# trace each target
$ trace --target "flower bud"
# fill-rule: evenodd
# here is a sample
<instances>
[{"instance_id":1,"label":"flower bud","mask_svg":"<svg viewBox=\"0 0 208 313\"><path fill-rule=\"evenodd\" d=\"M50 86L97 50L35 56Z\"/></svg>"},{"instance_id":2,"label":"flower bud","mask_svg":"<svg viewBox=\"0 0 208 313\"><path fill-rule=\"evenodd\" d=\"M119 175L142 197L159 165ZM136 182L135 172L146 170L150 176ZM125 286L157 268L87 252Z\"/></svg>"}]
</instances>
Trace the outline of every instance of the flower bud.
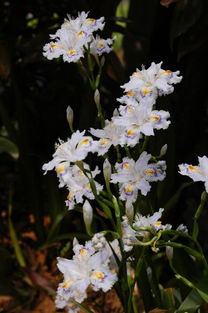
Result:
<instances>
[{"instance_id":1,"label":"flower bud","mask_svg":"<svg viewBox=\"0 0 208 313\"><path fill-rule=\"evenodd\" d=\"M133 203L129 203L127 200L126 205L126 215L128 218L130 222L132 222L134 215L134 208L132 204Z\"/></svg>"},{"instance_id":2,"label":"flower bud","mask_svg":"<svg viewBox=\"0 0 208 313\"><path fill-rule=\"evenodd\" d=\"M88 234L91 235L91 225L93 217L93 211L91 206L88 200L87 199L84 203L83 208L83 215L84 221L86 228Z\"/></svg>"},{"instance_id":3,"label":"flower bud","mask_svg":"<svg viewBox=\"0 0 208 313\"><path fill-rule=\"evenodd\" d=\"M109 184L110 179L111 175L111 165L109 161L107 160L109 159L105 159L104 163L103 164L103 173L105 180L106 184Z\"/></svg>"},{"instance_id":4,"label":"flower bud","mask_svg":"<svg viewBox=\"0 0 208 313\"><path fill-rule=\"evenodd\" d=\"M100 93L98 89L96 89L94 95L94 100L97 106L101 105L100 104Z\"/></svg>"},{"instance_id":5,"label":"flower bud","mask_svg":"<svg viewBox=\"0 0 208 313\"><path fill-rule=\"evenodd\" d=\"M173 257L173 247L170 246L166 246L166 255L168 260L171 261Z\"/></svg>"},{"instance_id":6,"label":"flower bud","mask_svg":"<svg viewBox=\"0 0 208 313\"><path fill-rule=\"evenodd\" d=\"M69 106L68 105L66 112L67 122L68 120L69 126L71 131L73 132L73 120L74 114L72 108Z\"/></svg>"},{"instance_id":7,"label":"flower bud","mask_svg":"<svg viewBox=\"0 0 208 313\"><path fill-rule=\"evenodd\" d=\"M168 146L166 143L165 145L163 145L160 151L160 157L164 156L166 154Z\"/></svg>"}]
</instances>

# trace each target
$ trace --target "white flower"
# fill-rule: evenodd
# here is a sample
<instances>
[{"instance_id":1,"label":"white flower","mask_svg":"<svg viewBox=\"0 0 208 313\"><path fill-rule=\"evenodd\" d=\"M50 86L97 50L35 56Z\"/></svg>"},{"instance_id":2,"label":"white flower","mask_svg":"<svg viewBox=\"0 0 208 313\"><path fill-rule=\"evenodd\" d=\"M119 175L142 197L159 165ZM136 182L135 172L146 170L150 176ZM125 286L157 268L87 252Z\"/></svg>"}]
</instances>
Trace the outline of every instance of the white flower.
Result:
<instances>
[{"instance_id":1,"label":"white flower","mask_svg":"<svg viewBox=\"0 0 208 313\"><path fill-rule=\"evenodd\" d=\"M126 158L123 159L122 163L116 163L115 167L118 172L111 175L111 183L120 183L120 199L131 203L135 202L138 194L139 189L143 195L147 195L147 194L151 188L149 182L156 181L162 181L165 177L165 172L166 166L165 161L160 161L156 163L147 164L152 156L144 151L136 162L132 159Z\"/></svg>"},{"instance_id":2,"label":"white flower","mask_svg":"<svg viewBox=\"0 0 208 313\"><path fill-rule=\"evenodd\" d=\"M109 38L107 39L99 38L101 37L97 35L95 39L93 36L93 39L91 43L90 44L90 53L96 55L102 55L104 53L109 53L112 49L113 39Z\"/></svg>"},{"instance_id":3,"label":"white flower","mask_svg":"<svg viewBox=\"0 0 208 313\"><path fill-rule=\"evenodd\" d=\"M53 169L55 166L59 174L60 173L64 172L66 165L67 164L62 162L68 162L68 165L72 162L80 161L86 158L88 152L92 151L93 143L92 137L88 136L84 136L85 132L76 131L76 132L72 134L71 138L64 142L60 140L58 145L56 145L56 150L51 161L43 165L42 169L46 172Z\"/></svg>"},{"instance_id":4,"label":"white flower","mask_svg":"<svg viewBox=\"0 0 208 313\"><path fill-rule=\"evenodd\" d=\"M114 124L120 126L125 125L125 133L120 141L122 144L126 144L130 146L135 146L139 141L141 134L148 136L154 135L154 129L167 129L170 123L171 122L166 120L170 117L169 112L163 111L164 110L156 111L157 110L152 111L152 104L146 104L145 106L141 105L135 105L131 104L131 105L127 104L126 106L120 106L119 110L121 115L113 118Z\"/></svg>"},{"instance_id":5,"label":"white flower","mask_svg":"<svg viewBox=\"0 0 208 313\"><path fill-rule=\"evenodd\" d=\"M179 173L190 177L194 180L192 181L201 181L205 183L205 188L207 193L208 191L208 158L205 156L201 157L198 157L199 162L200 163L196 166L185 164L180 164L179 167Z\"/></svg>"},{"instance_id":6,"label":"white flower","mask_svg":"<svg viewBox=\"0 0 208 313\"><path fill-rule=\"evenodd\" d=\"M154 213L153 215L144 216L140 214L137 214L133 223L133 227L130 225L129 220L127 216L123 216L122 219L123 219L122 224L122 238L124 245L124 250L127 252L132 250L133 246L137 245L141 244L140 243L139 239L143 239L144 242L150 240L150 233L155 234L160 230L172 229L171 228L173 227L169 224L163 225L161 221L160 220L162 213L164 209L159 209L159 211ZM142 229L145 228L146 230Z\"/></svg>"},{"instance_id":7,"label":"white flower","mask_svg":"<svg viewBox=\"0 0 208 313\"><path fill-rule=\"evenodd\" d=\"M75 19L69 15L68 17L54 35L50 35L50 37L53 41L45 45L43 49L44 51L43 55L50 60L54 58L58 57L62 55L64 61L69 62L77 62L80 58L84 56L85 49L87 46L93 39L92 33L98 30L102 30L104 26L104 16L99 19L88 18L88 13L82 12Z\"/></svg>"},{"instance_id":8,"label":"white flower","mask_svg":"<svg viewBox=\"0 0 208 313\"><path fill-rule=\"evenodd\" d=\"M109 260L107 252L105 259L103 253L97 252L94 249L91 242L87 242L84 246L77 244L74 246L74 250L75 254L72 260L64 259L66 258L58 258L58 263L57 265L59 269L64 275L64 279L63 283L60 283L57 292L57 298L56 302L59 308L63 308L63 307L68 305L68 302L73 303L73 299L80 303L87 297L86 290L90 284L95 291L101 289L105 292L111 289L113 285L116 281L117 277L116 273L112 272L108 266Z\"/></svg>"},{"instance_id":9,"label":"white flower","mask_svg":"<svg viewBox=\"0 0 208 313\"><path fill-rule=\"evenodd\" d=\"M112 49L113 38L103 39L98 36L94 37L92 33L98 30L102 30L104 26L104 17L97 19L92 18L88 18L88 13L82 12L75 19L68 15L68 17L54 35L50 35L50 38L54 40L46 44L43 48L43 55L50 60L62 56L64 61L69 62L76 62L84 56L85 51L89 48L90 53L100 55L104 53L109 53Z\"/></svg>"},{"instance_id":10,"label":"white flower","mask_svg":"<svg viewBox=\"0 0 208 313\"><path fill-rule=\"evenodd\" d=\"M137 237L136 239L137 232L130 226L129 221L126 215L122 217L123 220L121 226L122 224L122 238L124 246L124 251L128 252L132 250L133 246L134 244L135 246L138 242Z\"/></svg>"},{"instance_id":11,"label":"white flower","mask_svg":"<svg viewBox=\"0 0 208 313\"><path fill-rule=\"evenodd\" d=\"M176 228L176 232L177 231L185 233L188 233L188 229L186 225L182 224L181 224Z\"/></svg>"},{"instance_id":12,"label":"white flower","mask_svg":"<svg viewBox=\"0 0 208 313\"><path fill-rule=\"evenodd\" d=\"M153 62L147 70L143 67L141 71L137 69L135 73L134 72L130 78L130 81L122 86L120 87L124 88L125 92L130 92L135 93L136 100L142 100L143 98L147 99L151 99L153 103L154 103L157 96L164 95L168 94L173 92L174 88L172 85L180 82L183 77L177 76L179 75L179 71L174 72L168 71L161 69L162 62L157 64Z\"/></svg>"},{"instance_id":13,"label":"white flower","mask_svg":"<svg viewBox=\"0 0 208 313\"><path fill-rule=\"evenodd\" d=\"M75 204L78 203L83 203L83 196L84 196L89 199L93 199L95 198L93 193L91 187L88 177L85 174L77 165L72 165L69 170L70 174L67 175L67 179L66 184L69 191L66 202L65 202L68 207L69 210L73 209ZM101 191L103 187L98 183L94 181L97 193ZM96 166L95 171L91 171L92 178L94 178L97 174L101 173L100 172ZM84 168L85 170L89 170L89 166L85 163L83 163Z\"/></svg>"},{"instance_id":14,"label":"white flower","mask_svg":"<svg viewBox=\"0 0 208 313\"><path fill-rule=\"evenodd\" d=\"M154 213L153 215L143 216L141 214L137 214L135 217L135 221L133 224L133 225L136 231L137 230L140 235L143 235L147 232L139 229L141 228L148 228L154 233L156 233L158 230L171 229L172 226L169 224L163 225L160 219L164 210L165 209L160 208L159 211Z\"/></svg>"},{"instance_id":15,"label":"white flower","mask_svg":"<svg viewBox=\"0 0 208 313\"><path fill-rule=\"evenodd\" d=\"M93 151L98 153L98 155L102 155L106 153L109 149L112 146L110 145L116 146L119 144L120 144L121 137L124 132L124 127L115 125L113 121L110 121L106 120L105 123L106 124L104 128L102 129L95 129L91 128L90 131L91 134L96 137L100 138L100 140L96 142L95 142Z\"/></svg>"}]
</instances>

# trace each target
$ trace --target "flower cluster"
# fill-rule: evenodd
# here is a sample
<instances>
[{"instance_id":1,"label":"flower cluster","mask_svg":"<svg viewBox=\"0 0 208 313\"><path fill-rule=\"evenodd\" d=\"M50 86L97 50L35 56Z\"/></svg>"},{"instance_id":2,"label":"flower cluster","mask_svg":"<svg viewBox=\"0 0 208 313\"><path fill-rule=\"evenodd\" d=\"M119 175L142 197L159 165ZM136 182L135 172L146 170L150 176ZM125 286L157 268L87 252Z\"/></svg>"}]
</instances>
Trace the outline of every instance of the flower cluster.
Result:
<instances>
[{"instance_id":1,"label":"flower cluster","mask_svg":"<svg viewBox=\"0 0 208 313\"><path fill-rule=\"evenodd\" d=\"M172 72L161 68L162 62L151 64L150 68L135 71L130 78L129 82L120 87L124 89L124 95L118 99L119 107L115 110L111 119L104 121L101 108L99 92L95 83L90 85L95 92L94 98L103 127L99 129L90 128L89 135L79 131L73 132L73 112L71 108L67 108L67 118L73 135L65 142L60 140L55 152L51 161L43 165L45 172L55 169L59 180L59 187L65 187L69 190L66 203L69 209L73 209L76 204L83 203L83 216L87 232L91 237L92 233L91 225L93 217L93 209L87 199L96 200L99 206L98 211L100 215L112 219L113 231L103 231L120 240L115 240L108 242L102 233L98 233L83 245L74 240L73 248L74 254L73 259L58 258L58 268L63 274L64 280L58 287L56 302L57 308L63 309L67 307L69 312L74 313L78 311L77 303L82 303L87 296L87 289L109 291L117 280L122 268L122 261L126 262L121 275L128 275L129 259L126 259L124 251L129 253L135 245L150 245L154 252L158 250L157 244L163 232L170 234L172 226L170 224L162 225L161 219L163 208L151 215L144 216L134 212L134 206L138 213L138 207L135 203L139 192L145 197L150 190L152 182L165 180L166 172L166 162L160 159L163 153L161 152L159 157L154 157L145 151L146 140L142 146L138 145L145 136L153 136L156 130L167 129L170 123L169 118L169 112L162 110L156 110L155 104L157 97L173 93L174 85L182 81L178 71ZM112 39L103 39L93 33L98 30L102 30L104 26L104 18L96 19L88 18L88 13L81 12L76 19L69 17L55 34L51 36L52 42L44 46L44 54L49 60L62 55L65 62L77 62L86 53L98 56L111 51ZM203 180L207 184L208 180L206 172L208 165L208 158L199 158L200 165L195 167L187 164L180 165L181 174L190 176L195 180ZM96 153L100 156L104 156L103 173L107 192L103 190L103 186L94 179L100 172L97 166L92 172L86 161L88 153ZM111 166L109 152L112 147L116 147L117 153L117 162ZM176 231L187 232L187 228L181 224ZM126 215L120 220L122 214L125 205ZM118 189L112 188L111 184L117 184ZM115 190L119 190L117 199L114 194ZM126 156L121 155L123 151L127 152ZM136 149L130 150L137 145Z\"/></svg>"},{"instance_id":2,"label":"flower cluster","mask_svg":"<svg viewBox=\"0 0 208 313\"><path fill-rule=\"evenodd\" d=\"M73 259L69 260L64 258L58 258L58 262L57 266L64 276L64 281L60 283L57 291L56 306L61 309L67 307L69 312L77 312L78 308L74 300L80 304L87 296L87 289L90 285L95 292L100 289L105 292L111 289L117 279L116 269L110 266L110 259L112 255L110 248L106 249L106 241L96 236L92 240L85 243L85 245L80 245L75 239L73 248L74 254ZM99 241L100 245L97 245Z\"/></svg>"},{"instance_id":3,"label":"flower cluster","mask_svg":"<svg viewBox=\"0 0 208 313\"><path fill-rule=\"evenodd\" d=\"M84 136L85 131L81 132L77 131L72 134L71 138L64 142L60 141L60 144L56 146L56 150L51 161L43 165L43 169L46 172L55 168L57 175L59 179L59 187L63 187L66 186L69 192L67 197L66 204L69 209L73 209L75 203L83 203L83 196L89 199L94 199L94 197L88 177L85 172L90 170L88 164L82 162L82 170L78 165L74 164L78 161L82 161L93 148L94 143L92 137L88 136ZM93 178L100 173L97 167L91 173L91 177ZM94 180L94 182L98 193L101 189L102 191L102 186Z\"/></svg>"},{"instance_id":4,"label":"flower cluster","mask_svg":"<svg viewBox=\"0 0 208 313\"><path fill-rule=\"evenodd\" d=\"M126 144L129 146L134 147L144 135L146 136L150 136L154 135L154 130L167 129L170 123L168 119L170 115L169 112L162 110L155 110L153 107L158 96L171 93L174 89L173 85L181 81L182 77L178 76L179 71L175 72L168 71L161 69L162 62L158 63L159 64L152 63L148 69L139 70L130 77L130 81L121 87L125 89L126 94L120 98L117 99L121 104L114 114L110 121L106 120L104 129L91 129L90 132L97 137L100 138L99 142L95 150L100 155L104 155L111 145L115 146L118 145L124 146Z\"/></svg>"},{"instance_id":5,"label":"flower cluster","mask_svg":"<svg viewBox=\"0 0 208 313\"><path fill-rule=\"evenodd\" d=\"M68 15L68 17L54 35L50 35L50 37L53 41L45 45L43 49L44 51L43 55L50 60L62 56L64 61L69 62L76 62L83 57L86 51L88 51L94 55L101 55L104 53L108 53L112 50L112 46L113 40L109 38L110 39L104 39L97 35L94 38L93 34L95 31L102 30L104 26L104 17L97 19L92 18L88 18L88 13L82 12L75 19Z\"/></svg>"}]
</instances>

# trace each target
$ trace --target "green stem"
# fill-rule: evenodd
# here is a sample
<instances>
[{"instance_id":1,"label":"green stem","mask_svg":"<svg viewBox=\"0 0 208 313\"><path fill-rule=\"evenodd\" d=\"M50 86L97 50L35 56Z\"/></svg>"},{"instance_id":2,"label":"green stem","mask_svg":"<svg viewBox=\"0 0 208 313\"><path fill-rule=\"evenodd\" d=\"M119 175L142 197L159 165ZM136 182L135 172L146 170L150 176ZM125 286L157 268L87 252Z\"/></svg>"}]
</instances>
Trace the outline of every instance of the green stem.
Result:
<instances>
[{"instance_id":1,"label":"green stem","mask_svg":"<svg viewBox=\"0 0 208 313\"><path fill-rule=\"evenodd\" d=\"M194 223L193 227L192 238L195 240L197 240L198 234L199 233L198 220L201 214L208 197L207 192L204 191L201 196L201 201L194 216Z\"/></svg>"}]
</instances>

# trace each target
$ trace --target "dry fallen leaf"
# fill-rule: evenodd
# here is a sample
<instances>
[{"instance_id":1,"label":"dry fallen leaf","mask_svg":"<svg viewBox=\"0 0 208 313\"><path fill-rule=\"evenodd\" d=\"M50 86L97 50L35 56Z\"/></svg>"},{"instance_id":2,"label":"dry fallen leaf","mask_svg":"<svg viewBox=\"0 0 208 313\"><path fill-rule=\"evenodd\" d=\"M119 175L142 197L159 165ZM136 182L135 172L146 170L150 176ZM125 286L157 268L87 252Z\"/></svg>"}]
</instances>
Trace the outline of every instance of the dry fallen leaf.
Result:
<instances>
[{"instance_id":1,"label":"dry fallen leaf","mask_svg":"<svg viewBox=\"0 0 208 313\"><path fill-rule=\"evenodd\" d=\"M166 7L167 9L168 7L171 3L173 3L180 1L178 0L162 0L160 3L161 5Z\"/></svg>"}]
</instances>

